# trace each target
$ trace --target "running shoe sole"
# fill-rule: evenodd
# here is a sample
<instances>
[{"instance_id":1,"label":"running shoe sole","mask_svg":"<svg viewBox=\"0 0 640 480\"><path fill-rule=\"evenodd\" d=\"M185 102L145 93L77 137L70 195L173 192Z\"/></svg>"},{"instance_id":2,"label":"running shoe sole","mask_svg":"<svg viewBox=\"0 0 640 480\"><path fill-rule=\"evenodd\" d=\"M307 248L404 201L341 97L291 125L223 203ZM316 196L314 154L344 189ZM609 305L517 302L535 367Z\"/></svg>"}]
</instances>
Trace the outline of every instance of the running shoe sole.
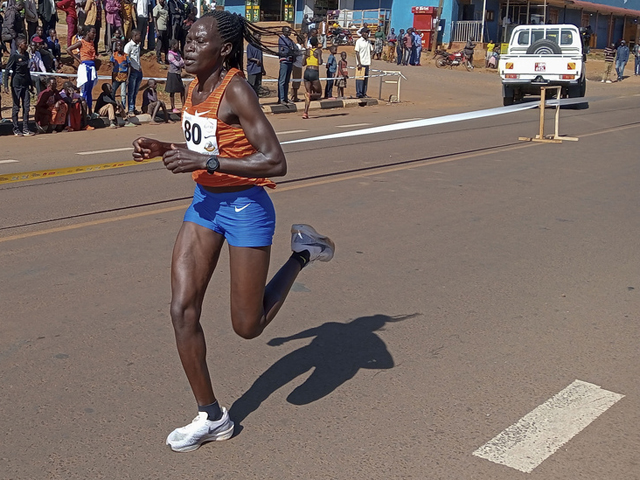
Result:
<instances>
[{"instance_id":1,"label":"running shoe sole","mask_svg":"<svg viewBox=\"0 0 640 480\"><path fill-rule=\"evenodd\" d=\"M314 239L318 242L318 246L328 246L330 250L331 254L326 258L317 258L318 261L326 262L330 261L333 257L335 252L335 243L328 237L324 235L318 233L312 226L305 224L294 224L291 229L291 233L296 234L299 232L305 235Z\"/></svg>"}]
</instances>

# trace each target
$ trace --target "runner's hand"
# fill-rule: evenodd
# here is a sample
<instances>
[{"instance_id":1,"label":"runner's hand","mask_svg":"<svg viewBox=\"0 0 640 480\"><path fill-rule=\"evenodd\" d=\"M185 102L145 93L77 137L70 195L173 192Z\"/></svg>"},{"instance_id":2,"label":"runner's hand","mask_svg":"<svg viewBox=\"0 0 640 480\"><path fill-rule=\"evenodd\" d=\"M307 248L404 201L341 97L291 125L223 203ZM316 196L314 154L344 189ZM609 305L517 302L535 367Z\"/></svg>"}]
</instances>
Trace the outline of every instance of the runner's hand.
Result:
<instances>
[{"instance_id":1,"label":"runner's hand","mask_svg":"<svg viewBox=\"0 0 640 480\"><path fill-rule=\"evenodd\" d=\"M157 140L145 137L140 137L134 141L133 144L134 148L133 157L135 161L143 161L143 160L161 156L167 151L167 144L164 143Z\"/></svg>"},{"instance_id":2,"label":"runner's hand","mask_svg":"<svg viewBox=\"0 0 640 480\"><path fill-rule=\"evenodd\" d=\"M163 160L165 167L173 173L182 173L205 169L209 156L192 151L185 147L171 144L169 149L163 154Z\"/></svg>"}]
</instances>

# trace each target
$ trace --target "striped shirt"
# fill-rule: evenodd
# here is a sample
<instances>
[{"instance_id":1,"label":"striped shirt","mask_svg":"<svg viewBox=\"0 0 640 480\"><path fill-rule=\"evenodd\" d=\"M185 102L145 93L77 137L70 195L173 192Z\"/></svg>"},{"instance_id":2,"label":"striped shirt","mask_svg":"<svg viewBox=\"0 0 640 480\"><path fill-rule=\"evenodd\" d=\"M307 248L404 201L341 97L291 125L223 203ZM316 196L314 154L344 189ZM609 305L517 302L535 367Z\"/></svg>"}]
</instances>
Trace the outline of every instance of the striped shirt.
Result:
<instances>
[{"instance_id":1,"label":"striped shirt","mask_svg":"<svg viewBox=\"0 0 640 480\"><path fill-rule=\"evenodd\" d=\"M257 152L248 140L242 128L228 125L217 117L220 102L229 83L237 75L244 76L239 69L231 69L226 74L221 84L202 102L193 107L192 102L192 93L198 82L197 78L192 81L189 87L182 117L182 126L187 146L190 150L205 154L209 154L234 159L240 159ZM200 185L211 187L223 187L253 185L275 188L275 182L265 178L247 178L219 172L210 175L204 170L199 170L192 173L192 178Z\"/></svg>"},{"instance_id":2,"label":"striped shirt","mask_svg":"<svg viewBox=\"0 0 640 480\"><path fill-rule=\"evenodd\" d=\"M611 47L606 47L604 50L605 62L613 62L615 58L616 53L616 49Z\"/></svg>"}]
</instances>

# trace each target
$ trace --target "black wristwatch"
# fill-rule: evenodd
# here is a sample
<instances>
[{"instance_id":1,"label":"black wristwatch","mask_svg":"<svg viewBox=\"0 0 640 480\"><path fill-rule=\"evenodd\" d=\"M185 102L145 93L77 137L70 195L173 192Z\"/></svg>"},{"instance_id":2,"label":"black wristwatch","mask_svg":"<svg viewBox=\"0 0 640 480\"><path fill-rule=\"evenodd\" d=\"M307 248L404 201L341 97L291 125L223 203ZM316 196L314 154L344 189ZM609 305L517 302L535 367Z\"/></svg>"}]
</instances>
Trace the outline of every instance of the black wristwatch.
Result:
<instances>
[{"instance_id":1,"label":"black wristwatch","mask_svg":"<svg viewBox=\"0 0 640 480\"><path fill-rule=\"evenodd\" d=\"M211 175L216 171L217 171L220 165L218 159L218 157L214 155L214 156L209 157L206 163L206 167L207 173Z\"/></svg>"}]
</instances>

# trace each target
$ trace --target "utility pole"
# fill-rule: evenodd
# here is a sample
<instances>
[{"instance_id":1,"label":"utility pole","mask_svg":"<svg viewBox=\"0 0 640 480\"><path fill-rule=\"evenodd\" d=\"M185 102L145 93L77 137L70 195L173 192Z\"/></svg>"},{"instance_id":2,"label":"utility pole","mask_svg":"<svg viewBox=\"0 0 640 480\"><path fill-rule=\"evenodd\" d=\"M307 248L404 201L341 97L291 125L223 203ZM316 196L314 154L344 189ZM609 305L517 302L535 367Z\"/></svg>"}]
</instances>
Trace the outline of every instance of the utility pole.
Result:
<instances>
[{"instance_id":1,"label":"utility pole","mask_svg":"<svg viewBox=\"0 0 640 480\"><path fill-rule=\"evenodd\" d=\"M434 51L437 44L437 39L439 30L440 22L443 6L443 0L439 0L439 3L436 14L435 31L432 31L431 43L430 50Z\"/></svg>"}]
</instances>

